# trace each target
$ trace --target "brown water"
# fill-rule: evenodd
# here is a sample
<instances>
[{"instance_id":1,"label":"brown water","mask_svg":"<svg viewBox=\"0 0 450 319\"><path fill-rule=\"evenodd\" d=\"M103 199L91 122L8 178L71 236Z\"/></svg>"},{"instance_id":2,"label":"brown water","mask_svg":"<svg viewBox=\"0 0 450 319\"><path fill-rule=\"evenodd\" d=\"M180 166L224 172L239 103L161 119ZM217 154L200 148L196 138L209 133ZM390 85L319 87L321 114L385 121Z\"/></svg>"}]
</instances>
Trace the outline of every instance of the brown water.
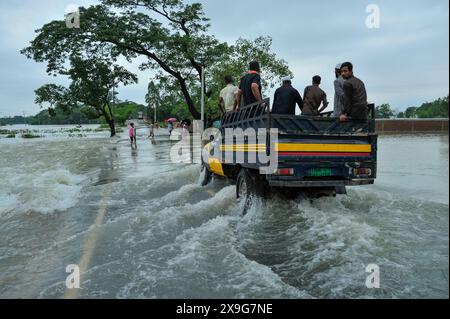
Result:
<instances>
[{"instance_id":1,"label":"brown water","mask_svg":"<svg viewBox=\"0 0 450 319\"><path fill-rule=\"evenodd\" d=\"M56 128L46 128L45 138L31 141L0 139L0 298L63 298L69 296L65 283L67 265L86 262L86 272L82 274L79 298L431 298L448 298L449 199L448 192L448 136L437 135L380 137L379 176L375 186L350 188L348 195L311 201L300 198L291 202L277 198L264 203L258 201L246 216L241 216L242 208L236 203L234 187L219 179L205 189L199 186L199 167L192 165L177 165L170 162L169 153L171 145L166 136L159 136L155 145L144 139L147 132L141 130L138 151L131 151L124 133L123 141L110 142L106 133L86 133L86 139L48 132ZM381 288L376 290L367 289L365 267L374 263L380 266Z\"/></svg>"}]
</instances>

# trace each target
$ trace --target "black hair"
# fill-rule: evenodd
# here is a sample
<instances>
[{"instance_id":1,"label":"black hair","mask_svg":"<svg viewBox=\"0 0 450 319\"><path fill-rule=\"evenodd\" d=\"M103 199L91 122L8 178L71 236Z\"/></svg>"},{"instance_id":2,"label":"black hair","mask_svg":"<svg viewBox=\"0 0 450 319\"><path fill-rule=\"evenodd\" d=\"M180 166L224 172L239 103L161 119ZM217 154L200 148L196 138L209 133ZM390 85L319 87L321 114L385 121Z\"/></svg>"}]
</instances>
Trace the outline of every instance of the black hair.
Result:
<instances>
[{"instance_id":1,"label":"black hair","mask_svg":"<svg viewBox=\"0 0 450 319\"><path fill-rule=\"evenodd\" d=\"M228 75L227 74L224 78L224 80L226 84L230 84L233 83L233 79L232 76Z\"/></svg>"},{"instance_id":2,"label":"black hair","mask_svg":"<svg viewBox=\"0 0 450 319\"><path fill-rule=\"evenodd\" d=\"M320 86L321 82L321 77L317 75L313 77L313 83L315 84L319 84Z\"/></svg>"},{"instance_id":3,"label":"black hair","mask_svg":"<svg viewBox=\"0 0 450 319\"><path fill-rule=\"evenodd\" d=\"M249 70L253 71L260 72L260 66L259 62L255 61L253 61L249 63Z\"/></svg>"},{"instance_id":4,"label":"black hair","mask_svg":"<svg viewBox=\"0 0 450 319\"><path fill-rule=\"evenodd\" d=\"M342 73L340 69L335 69L335 73L337 79L338 78L340 77Z\"/></svg>"},{"instance_id":5,"label":"black hair","mask_svg":"<svg viewBox=\"0 0 450 319\"><path fill-rule=\"evenodd\" d=\"M349 71L353 71L353 64L350 62L346 62L342 64L341 69L342 71L342 68L347 67L348 67Z\"/></svg>"}]
</instances>

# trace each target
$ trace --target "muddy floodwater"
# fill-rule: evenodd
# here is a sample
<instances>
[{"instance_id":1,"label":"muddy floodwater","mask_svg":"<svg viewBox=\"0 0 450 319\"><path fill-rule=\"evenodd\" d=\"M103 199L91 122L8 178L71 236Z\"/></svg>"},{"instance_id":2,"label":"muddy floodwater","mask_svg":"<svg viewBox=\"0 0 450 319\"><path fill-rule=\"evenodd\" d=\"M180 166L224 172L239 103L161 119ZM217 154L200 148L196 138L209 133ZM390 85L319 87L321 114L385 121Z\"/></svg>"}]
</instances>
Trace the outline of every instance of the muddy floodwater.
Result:
<instances>
[{"instance_id":1,"label":"muddy floodwater","mask_svg":"<svg viewBox=\"0 0 450 319\"><path fill-rule=\"evenodd\" d=\"M203 189L199 183L200 168L196 165L174 164L170 161L171 144L166 133L161 130L153 145L147 138L147 130L139 130L138 151L132 151L125 132L111 142L107 132L97 132L90 126L72 132L69 127L33 127L42 137L37 139L9 138L0 134L0 298L347 298L449 298L449 135L380 136L378 178L374 186L349 188L348 195L311 201L304 198L289 200L276 197L266 202L256 201L246 216L242 216L242 207L235 201L235 187L220 179ZM67 265L79 265L83 271L80 280L81 290L66 289ZM366 288L366 266L377 264L380 270L380 289Z\"/></svg>"}]
</instances>

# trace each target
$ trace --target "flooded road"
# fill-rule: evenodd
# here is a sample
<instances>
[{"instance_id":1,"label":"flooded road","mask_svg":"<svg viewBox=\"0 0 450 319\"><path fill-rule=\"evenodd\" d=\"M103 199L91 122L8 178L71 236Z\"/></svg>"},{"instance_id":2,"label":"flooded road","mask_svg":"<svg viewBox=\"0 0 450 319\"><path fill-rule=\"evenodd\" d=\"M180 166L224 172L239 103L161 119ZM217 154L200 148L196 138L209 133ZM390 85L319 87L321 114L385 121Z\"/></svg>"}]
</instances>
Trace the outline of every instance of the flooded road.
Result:
<instances>
[{"instance_id":1,"label":"flooded road","mask_svg":"<svg viewBox=\"0 0 450 319\"><path fill-rule=\"evenodd\" d=\"M264 203L257 201L246 216L241 216L242 208L236 203L234 187L218 179L206 188L199 187L199 166L172 164L169 157L171 143L166 136L158 136L154 145L146 138L147 132L141 131L137 151L131 150L125 135L111 143L106 132L85 132L83 137L51 133L52 128L45 128L44 138L32 140L0 138L0 298L448 298L449 248L449 147L447 135L402 136L381 136L379 143L379 170L376 186L349 188L349 195L312 201L300 198L292 201L276 198ZM81 290L66 289L66 267L73 264L81 268ZM373 290L366 288L366 266L374 263L380 267L381 288Z\"/></svg>"}]
</instances>

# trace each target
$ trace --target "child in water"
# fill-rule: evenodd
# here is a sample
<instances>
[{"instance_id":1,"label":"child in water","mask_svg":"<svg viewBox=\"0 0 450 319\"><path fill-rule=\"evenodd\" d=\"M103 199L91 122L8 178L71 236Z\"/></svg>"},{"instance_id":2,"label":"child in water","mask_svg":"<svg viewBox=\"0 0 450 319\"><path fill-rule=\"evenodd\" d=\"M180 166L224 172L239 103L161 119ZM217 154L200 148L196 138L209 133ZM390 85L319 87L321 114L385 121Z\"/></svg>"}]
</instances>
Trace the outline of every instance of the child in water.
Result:
<instances>
[{"instance_id":1,"label":"child in water","mask_svg":"<svg viewBox=\"0 0 450 319\"><path fill-rule=\"evenodd\" d=\"M135 140L136 136L135 131L134 123L131 123L130 126L129 131L129 135L131 143L132 148L134 145Z\"/></svg>"}]
</instances>

